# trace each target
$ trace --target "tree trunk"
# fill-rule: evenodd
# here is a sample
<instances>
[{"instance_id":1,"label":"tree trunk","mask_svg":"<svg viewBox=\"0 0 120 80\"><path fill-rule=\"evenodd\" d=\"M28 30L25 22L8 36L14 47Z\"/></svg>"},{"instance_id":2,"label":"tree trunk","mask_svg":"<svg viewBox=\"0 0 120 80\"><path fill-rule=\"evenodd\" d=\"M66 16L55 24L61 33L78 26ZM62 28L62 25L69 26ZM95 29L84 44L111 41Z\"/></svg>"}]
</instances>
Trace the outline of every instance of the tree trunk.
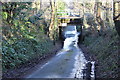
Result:
<instances>
[{"instance_id":1,"label":"tree trunk","mask_svg":"<svg viewBox=\"0 0 120 80\"><path fill-rule=\"evenodd\" d=\"M54 40L54 36L53 38L54 32L54 28L55 16L55 9L56 11L55 7L56 9L55 2L54 0L50 0L51 10L52 10L51 15L51 20L49 28L49 36L51 40Z\"/></svg>"},{"instance_id":2,"label":"tree trunk","mask_svg":"<svg viewBox=\"0 0 120 80\"><path fill-rule=\"evenodd\" d=\"M120 2L118 2L118 3L116 1L114 4L113 2L114 6L114 10L113 14L114 18L115 27L118 34L120 37L120 15L119 11L120 7ZM116 3L119 4L117 6ZM116 10L116 8L117 8L117 9ZM119 14L118 15L118 13L119 13Z\"/></svg>"}]
</instances>

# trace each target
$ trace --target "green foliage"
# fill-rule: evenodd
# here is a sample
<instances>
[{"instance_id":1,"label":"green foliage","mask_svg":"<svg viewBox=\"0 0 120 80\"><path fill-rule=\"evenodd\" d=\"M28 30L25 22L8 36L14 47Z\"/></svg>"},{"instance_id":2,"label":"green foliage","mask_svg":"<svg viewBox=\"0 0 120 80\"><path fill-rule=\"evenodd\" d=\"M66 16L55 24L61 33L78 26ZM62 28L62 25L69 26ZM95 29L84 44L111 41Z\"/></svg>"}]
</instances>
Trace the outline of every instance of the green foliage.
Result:
<instances>
[{"instance_id":1,"label":"green foliage","mask_svg":"<svg viewBox=\"0 0 120 80\"><path fill-rule=\"evenodd\" d=\"M7 70L8 69L13 69L18 67L19 65L24 64L28 61L33 59L37 57L46 55L49 51L50 50L54 47L53 42L44 34L45 30L44 27L46 26L46 22L45 22L44 18L40 17L44 14L43 13L41 10L38 14L34 15L34 13L31 13L35 10L31 8L31 6L32 2L11 2L7 3L3 3L2 7L3 11L1 15L3 16L3 22L2 29L3 33L2 38L3 36L2 49L2 59L3 65L2 63L3 68L3 72Z\"/></svg>"},{"instance_id":2,"label":"green foliage","mask_svg":"<svg viewBox=\"0 0 120 80\"><path fill-rule=\"evenodd\" d=\"M6 12L2 12L2 17L5 21L7 19L8 15L8 13Z\"/></svg>"},{"instance_id":3,"label":"green foliage","mask_svg":"<svg viewBox=\"0 0 120 80\"><path fill-rule=\"evenodd\" d=\"M66 6L65 2L61 1L63 0L58 0L57 5L58 5L57 10L57 12L64 12L66 7L65 4ZM60 13L56 14L62 16L63 15L67 15L67 13Z\"/></svg>"},{"instance_id":4,"label":"green foliage","mask_svg":"<svg viewBox=\"0 0 120 80\"><path fill-rule=\"evenodd\" d=\"M33 39L25 39L17 41L12 44L10 44L4 45L7 43L3 43L2 54L3 58L2 56L3 61L2 59L3 63L3 70L6 71L8 69L12 69L17 67L22 64L23 64L28 61L34 58L39 56L43 56L48 53L49 53L49 49L50 51L54 46L50 40L48 39L41 39L41 42L39 42Z\"/></svg>"}]
</instances>

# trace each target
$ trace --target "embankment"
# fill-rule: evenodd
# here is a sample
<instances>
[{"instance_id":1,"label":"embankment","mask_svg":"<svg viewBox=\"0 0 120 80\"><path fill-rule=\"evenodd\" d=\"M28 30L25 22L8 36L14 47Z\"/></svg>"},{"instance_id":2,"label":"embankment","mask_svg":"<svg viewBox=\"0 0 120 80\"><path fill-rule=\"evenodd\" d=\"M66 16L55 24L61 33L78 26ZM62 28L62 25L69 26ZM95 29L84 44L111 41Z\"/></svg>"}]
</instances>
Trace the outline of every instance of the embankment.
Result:
<instances>
[{"instance_id":1,"label":"embankment","mask_svg":"<svg viewBox=\"0 0 120 80\"><path fill-rule=\"evenodd\" d=\"M116 78L120 77L118 75L120 71L120 69L118 67L118 63L119 59L120 59L118 55L120 52L120 38L117 33L115 29L109 29L107 30L100 35L88 34L87 36L83 35L85 36L83 44L81 46L82 49L89 61L90 60L95 60L96 62L96 78Z\"/></svg>"}]
</instances>

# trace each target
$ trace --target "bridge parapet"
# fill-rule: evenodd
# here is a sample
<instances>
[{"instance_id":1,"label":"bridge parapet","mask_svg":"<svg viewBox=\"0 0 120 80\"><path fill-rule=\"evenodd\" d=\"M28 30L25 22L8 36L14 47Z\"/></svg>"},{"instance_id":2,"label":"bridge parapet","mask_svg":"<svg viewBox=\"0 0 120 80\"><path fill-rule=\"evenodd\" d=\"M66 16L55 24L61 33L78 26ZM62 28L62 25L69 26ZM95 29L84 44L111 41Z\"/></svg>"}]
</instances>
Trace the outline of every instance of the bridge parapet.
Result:
<instances>
[{"instance_id":1,"label":"bridge parapet","mask_svg":"<svg viewBox=\"0 0 120 80\"><path fill-rule=\"evenodd\" d=\"M73 24L82 24L83 20L83 18L82 17L70 16L60 16L62 17L58 17L58 20L59 26L62 26L62 23Z\"/></svg>"}]
</instances>

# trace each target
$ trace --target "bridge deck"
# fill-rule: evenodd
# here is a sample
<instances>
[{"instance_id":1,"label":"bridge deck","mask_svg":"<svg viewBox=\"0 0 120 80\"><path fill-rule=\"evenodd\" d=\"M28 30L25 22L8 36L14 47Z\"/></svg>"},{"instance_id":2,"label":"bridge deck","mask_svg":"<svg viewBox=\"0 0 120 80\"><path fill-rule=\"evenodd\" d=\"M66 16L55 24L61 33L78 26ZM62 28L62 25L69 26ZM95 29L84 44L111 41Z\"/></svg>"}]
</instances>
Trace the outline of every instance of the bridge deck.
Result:
<instances>
[{"instance_id":1,"label":"bridge deck","mask_svg":"<svg viewBox=\"0 0 120 80\"><path fill-rule=\"evenodd\" d=\"M74 16L62 16L58 17L59 26L62 26L67 24L61 24L63 23L76 24L82 24L82 17Z\"/></svg>"},{"instance_id":2,"label":"bridge deck","mask_svg":"<svg viewBox=\"0 0 120 80\"><path fill-rule=\"evenodd\" d=\"M59 19L80 19L82 17L70 16L64 16L62 17L57 18Z\"/></svg>"}]
</instances>

